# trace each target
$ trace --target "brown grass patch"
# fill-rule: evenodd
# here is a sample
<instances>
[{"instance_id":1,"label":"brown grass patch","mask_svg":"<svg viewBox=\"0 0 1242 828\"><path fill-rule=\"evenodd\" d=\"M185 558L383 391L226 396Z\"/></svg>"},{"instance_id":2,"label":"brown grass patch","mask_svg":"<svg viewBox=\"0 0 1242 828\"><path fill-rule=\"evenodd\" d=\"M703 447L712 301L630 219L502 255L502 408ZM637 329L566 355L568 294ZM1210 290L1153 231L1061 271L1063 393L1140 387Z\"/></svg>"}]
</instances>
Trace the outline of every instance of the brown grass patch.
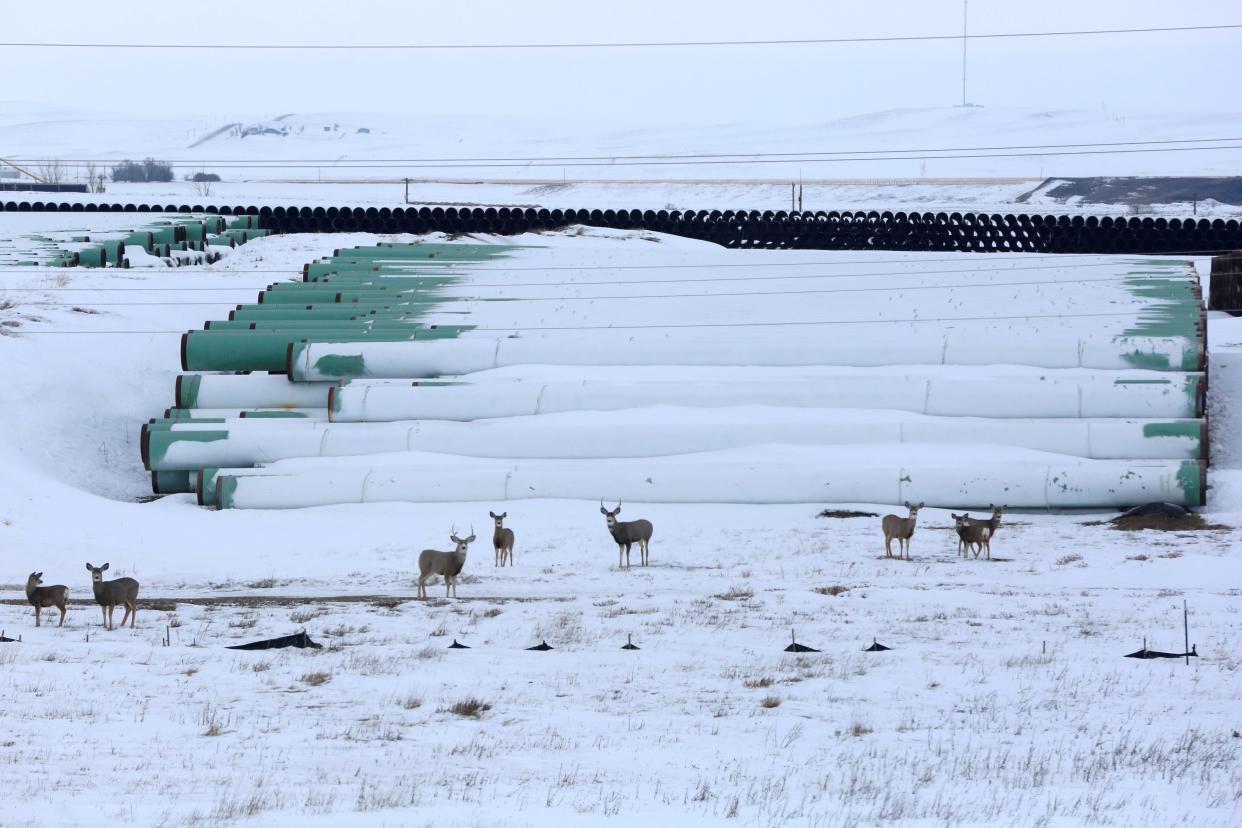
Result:
<instances>
[{"instance_id":1,"label":"brown grass patch","mask_svg":"<svg viewBox=\"0 0 1242 828\"><path fill-rule=\"evenodd\" d=\"M852 510L831 510L825 509L816 515L816 517L823 518L834 518L838 519L857 518L872 518L880 516L876 513Z\"/></svg>"},{"instance_id":2,"label":"brown grass patch","mask_svg":"<svg viewBox=\"0 0 1242 828\"><path fill-rule=\"evenodd\" d=\"M838 596L848 591L849 587L837 585L826 587L818 587L813 590L818 594L833 596Z\"/></svg>"},{"instance_id":3,"label":"brown grass patch","mask_svg":"<svg viewBox=\"0 0 1242 828\"><path fill-rule=\"evenodd\" d=\"M298 680L310 686L315 687L325 684L331 679L331 674L324 672L315 672L302 675Z\"/></svg>"},{"instance_id":4,"label":"brown grass patch","mask_svg":"<svg viewBox=\"0 0 1242 828\"><path fill-rule=\"evenodd\" d=\"M437 712L448 712L463 717L480 718L483 713L491 709L491 705L471 696L470 698L457 702L446 708L440 708Z\"/></svg>"},{"instance_id":5,"label":"brown grass patch","mask_svg":"<svg viewBox=\"0 0 1242 828\"><path fill-rule=\"evenodd\" d=\"M1112 529L1123 531L1155 530L1160 531L1226 531L1233 528L1228 525L1209 523L1198 513L1192 513L1184 517L1175 517L1157 514L1114 518L1108 521Z\"/></svg>"}]
</instances>

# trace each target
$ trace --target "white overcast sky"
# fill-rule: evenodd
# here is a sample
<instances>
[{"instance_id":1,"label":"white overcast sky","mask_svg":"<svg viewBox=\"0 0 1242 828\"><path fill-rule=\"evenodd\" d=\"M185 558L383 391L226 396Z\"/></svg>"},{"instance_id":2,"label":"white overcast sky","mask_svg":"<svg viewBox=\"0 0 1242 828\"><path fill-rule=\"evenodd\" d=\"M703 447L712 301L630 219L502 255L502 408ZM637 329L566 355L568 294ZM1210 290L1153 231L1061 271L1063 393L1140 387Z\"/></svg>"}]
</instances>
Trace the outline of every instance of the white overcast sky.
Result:
<instances>
[{"instance_id":1,"label":"white overcast sky","mask_svg":"<svg viewBox=\"0 0 1242 828\"><path fill-rule=\"evenodd\" d=\"M886 109L951 105L960 101L961 41L927 43L582 50L377 52L260 52L217 50L103 50L0 47L1 99L107 111L153 111L263 117L288 112L415 112L431 118L466 112L530 121L576 120L610 127L724 123L766 125L802 123ZM0 41L284 43L414 43L717 40L953 34L961 32L962 0L755 2L684 0L477 2L380 2L376 0L256 0L250 3L146 2L135 0L42 0L4 3ZM1220 112L1238 109L1242 37L1242 30L970 42L968 98L982 105L1140 112ZM970 0L970 29L979 33L1242 23L1239 0Z\"/></svg>"}]
</instances>

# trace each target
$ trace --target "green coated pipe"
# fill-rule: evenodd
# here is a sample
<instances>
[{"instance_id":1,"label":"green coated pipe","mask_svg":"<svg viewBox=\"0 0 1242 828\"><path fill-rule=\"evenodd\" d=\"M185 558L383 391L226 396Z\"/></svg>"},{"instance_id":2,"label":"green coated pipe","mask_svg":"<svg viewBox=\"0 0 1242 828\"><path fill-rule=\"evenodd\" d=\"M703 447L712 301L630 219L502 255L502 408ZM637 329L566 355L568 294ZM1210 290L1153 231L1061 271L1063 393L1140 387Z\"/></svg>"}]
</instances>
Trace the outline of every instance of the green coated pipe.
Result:
<instances>
[{"instance_id":1,"label":"green coated pipe","mask_svg":"<svg viewBox=\"0 0 1242 828\"><path fill-rule=\"evenodd\" d=\"M152 490L154 494L162 494L194 493L196 489L197 476L196 472L186 471L151 471Z\"/></svg>"},{"instance_id":2,"label":"green coated pipe","mask_svg":"<svg viewBox=\"0 0 1242 828\"><path fill-rule=\"evenodd\" d=\"M442 326L435 329L416 328L412 331L287 331L277 332L253 331L190 331L182 335L181 346L182 369L188 371L265 371L277 373L287 371L287 355L289 347L297 342L406 341L416 339L438 339L455 337L464 329L460 326Z\"/></svg>"}]
</instances>

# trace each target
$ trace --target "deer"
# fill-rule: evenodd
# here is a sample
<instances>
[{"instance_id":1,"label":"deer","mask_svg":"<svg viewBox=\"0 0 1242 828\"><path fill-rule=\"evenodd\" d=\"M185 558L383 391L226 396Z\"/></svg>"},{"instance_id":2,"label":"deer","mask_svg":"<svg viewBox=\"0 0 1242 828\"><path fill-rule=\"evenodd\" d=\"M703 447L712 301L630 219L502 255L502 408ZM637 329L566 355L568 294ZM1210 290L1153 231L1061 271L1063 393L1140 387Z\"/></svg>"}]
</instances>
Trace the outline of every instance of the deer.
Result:
<instances>
[{"instance_id":1,"label":"deer","mask_svg":"<svg viewBox=\"0 0 1242 828\"><path fill-rule=\"evenodd\" d=\"M113 629L113 613L116 605L121 604L124 608L122 627L129 621L132 630L136 622L136 600L139 589L139 582L132 578L124 577L108 581L103 581L103 572L109 569L108 562L96 568L87 561L86 569L91 572L93 590L96 601L101 607L104 628Z\"/></svg>"},{"instance_id":2,"label":"deer","mask_svg":"<svg viewBox=\"0 0 1242 828\"><path fill-rule=\"evenodd\" d=\"M646 567L649 563L649 544L653 531L653 525L645 519L626 522L617 521L616 517L621 510L622 503L620 499L615 509L607 510L601 498L600 511L606 518L607 526L619 550L619 560L618 567L622 567L622 555L624 555L625 568L630 568L630 553L632 545L636 542L640 545L640 564Z\"/></svg>"},{"instance_id":3,"label":"deer","mask_svg":"<svg viewBox=\"0 0 1242 828\"><path fill-rule=\"evenodd\" d=\"M966 515L962 515L968 525L979 527L986 527L987 530L976 550L975 555L977 560L980 551L986 551L986 559L990 560L990 541L999 527L1001 520L1001 516L1005 507L999 507L991 503L989 507L992 511L991 518L984 520L974 519Z\"/></svg>"},{"instance_id":4,"label":"deer","mask_svg":"<svg viewBox=\"0 0 1242 828\"><path fill-rule=\"evenodd\" d=\"M909 516L905 518L892 514L887 515L882 518L882 527L885 539L886 557L893 557L891 553L891 543L894 538L899 542L898 559L902 558L903 549L905 559L909 561L909 541L915 530L918 511L926 504L921 501L917 506L911 504L907 501L903 505L909 510Z\"/></svg>"},{"instance_id":5,"label":"deer","mask_svg":"<svg viewBox=\"0 0 1242 828\"><path fill-rule=\"evenodd\" d=\"M68 592L67 587L63 585L41 586L43 572L33 572L29 575L26 587L26 592L28 600L35 610L36 627L41 626L41 609L47 607L56 607L60 613L60 621L58 626L63 626L65 618Z\"/></svg>"},{"instance_id":6,"label":"deer","mask_svg":"<svg viewBox=\"0 0 1242 828\"><path fill-rule=\"evenodd\" d=\"M513 562L514 532L510 529L504 528L503 522L507 515L507 511L499 515L489 511L489 515L493 518L495 525L493 537L493 544L496 555L495 565L504 567L506 559L511 567Z\"/></svg>"},{"instance_id":7,"label":"deer","mask_svg":"<svg viewBox=\"0 0 1242 828\"><path fill-rule=\"evenodd\" d=\"M963 557L968 557L972 546L976 547L975 558L990 539L992 528L988 521L982 521L970 518L968 512L960 515L951 512L951 516L954 520L954 527L959 539L958 554Z\"/></svg>"},{"instance_id":8,"label":"deer","mask_svg":"<svg viewBox=\"0 0 1242 828\"><path fill-rule=\"evenodd\" d=\"M449 538L455 545L455 550L451 552L428 549L423 550L419 557L420 575L418 579L418 598L427 599L425 581L433 575L440 575L444 578L446 587L446 597L457 597L456 592L457 577L464 567L467 558L468 546L476 537L472 526L470 536L464 539L458 538L453 527Z\"/></svg>"}]
</instances>

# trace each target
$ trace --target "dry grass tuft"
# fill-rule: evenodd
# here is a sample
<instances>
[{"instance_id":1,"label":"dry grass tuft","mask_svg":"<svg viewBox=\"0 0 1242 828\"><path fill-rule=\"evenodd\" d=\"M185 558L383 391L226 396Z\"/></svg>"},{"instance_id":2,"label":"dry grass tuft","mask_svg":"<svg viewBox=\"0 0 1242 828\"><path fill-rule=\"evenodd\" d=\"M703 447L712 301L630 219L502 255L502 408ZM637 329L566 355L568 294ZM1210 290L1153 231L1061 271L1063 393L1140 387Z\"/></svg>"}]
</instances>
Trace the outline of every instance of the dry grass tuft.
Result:
<instances>
[{"instance_id":1,"label":"dry grass tuft","mask_svg":"<svg viewBox=\"0 0 1242 828\"><path fill-rule=\"evenodd\" d=\"M480 718L483 713L491 709L493 706L473 697L464 700L457 702L446 708L439 708L437 712L448 712L463 717Z\"/></svg>"},{"instance_id":2,"label":"dry grass tuft","mask_svg":"<svg viewBox=\"0 0 1242 828\"><path fill-rule=\"evenodd\" d=\"M1056 560L1057 565L1063 566L1075 563L1083 560L1082 556L1076 553L1071 553Z\"/></svg>"},{"instance_id":3,"label":"dry grass tuft","mask_svg":"<svg viewBox=\"0 0 1242 828\"><path fill-rule=\"evenodd\" d=\"M766 688L771 686L775 683L775 679L769 676L758 678L749 678L744 680L743 683L745 687L754 689L761 688Z\"/></svg>"},{"instance_id":4,"label":"dry grass tuft","mask_svg":"<svg viewBox=\"0 0 1242 828\"><path fill-rule=\"evenodd\" d=\"M331 679L331 674L320 671L302 675L298 680L310 686L315 687L325 684Z\"/></svg>"},{"instance_id":5,"label":"dry grass tuft","mask_svg":"<svg viewBox=\"0 0 1242 828\"><path fill-rule=\"evenodd\" d=\"M813 590L818 594L833 596L838 596L848 591L849 587L837 585L826 587L818 587Z\"/></svg>"},{"instance_id":6,"label":"dry grass tuft","mask_svg":"<svg viewBox=\"0 0 1242 828\"><path fill-rule=\"evenodd\" d=\"M777 696L769 695L762 699L760 703L760 706L766 709L772 709L780 706L782 700Z\"/></svg>"},{"instance_id":7,"label":"dry grass tuft","mask_svg":"<svg viewBox=\"0 0 1242 828\"><path fill-rule=\"evenodd\" d=\"M723 600L748 600L753 598L753 590L748 586L734 586L724 593L715 595L714 597Z\"/></svg>"}]
</instances>

